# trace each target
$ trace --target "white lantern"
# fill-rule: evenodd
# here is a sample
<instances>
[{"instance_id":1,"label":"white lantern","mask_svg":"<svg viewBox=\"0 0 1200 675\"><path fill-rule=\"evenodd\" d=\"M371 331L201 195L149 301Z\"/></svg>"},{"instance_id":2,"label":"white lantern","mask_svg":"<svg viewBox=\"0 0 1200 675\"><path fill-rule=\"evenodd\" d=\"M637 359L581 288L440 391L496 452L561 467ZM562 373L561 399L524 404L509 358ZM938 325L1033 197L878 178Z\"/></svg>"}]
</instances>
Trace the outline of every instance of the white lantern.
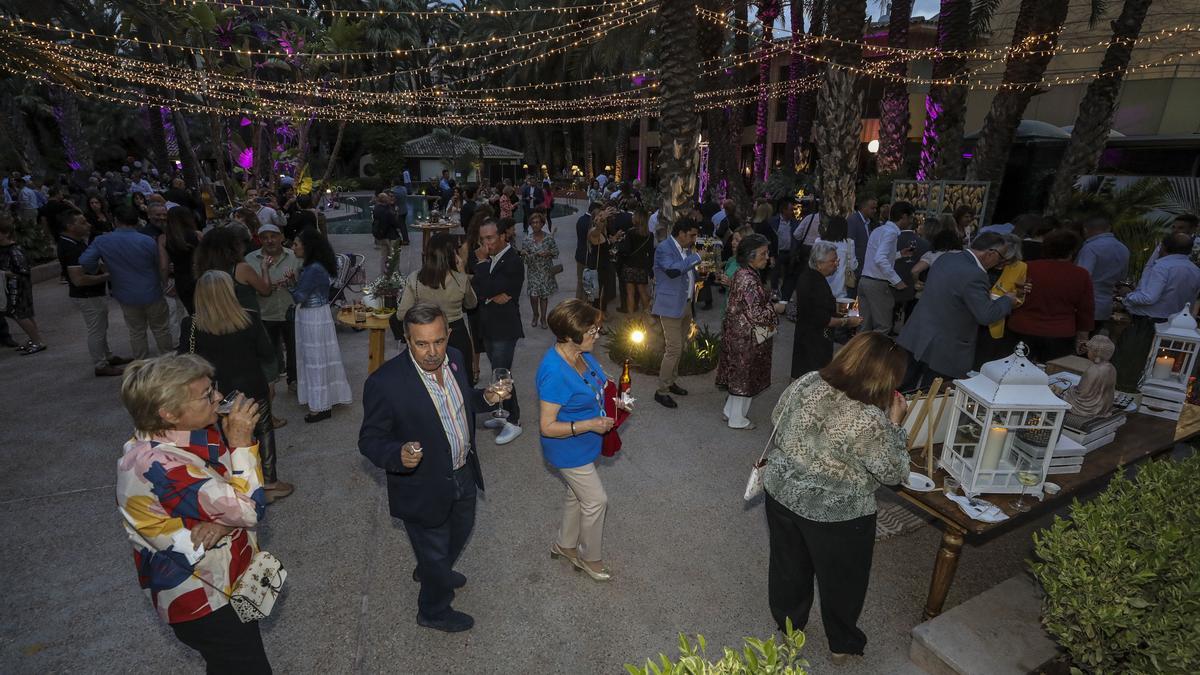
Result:
<instances>
[{"instance_id":1,"label":"white lantern","mask_svg":"<svg viewBox=\"0 0 1200 675\"><path fill-rule=\"evenodd\" d=\"M1197 329L1197 321L1190 313L1189 308L1185 306L1182 311L1172 316L1166 322L1155 324L1155 336L1144 370L1139 389L1143 393L1138 411L1170 419L1178 419L1186 396L1189 377L1194 371L1197 351L1200 346L1200 333Z\"/></svg>"},{"instance_id":2,"label":"white lantern","mask_svg":"<svg viewBox=\"0 0 1200 675\"><path fill-rule=\"evenodd\" d=\"M1001 493L1018 494L1025 488L1018 480L1019 461L1024 459L1034 464L1043 480L1049 471L1054 449L1058 447L1063 420L1069 405L1055 395L1048 385L1049 377L1027 359L1025 344L1019 343L1014 354L1003 359L985 363L977 376L956 381L952 422L946 433L939 463L949 474L959 480L966 494Z\"/></svg>"}]
</instances>

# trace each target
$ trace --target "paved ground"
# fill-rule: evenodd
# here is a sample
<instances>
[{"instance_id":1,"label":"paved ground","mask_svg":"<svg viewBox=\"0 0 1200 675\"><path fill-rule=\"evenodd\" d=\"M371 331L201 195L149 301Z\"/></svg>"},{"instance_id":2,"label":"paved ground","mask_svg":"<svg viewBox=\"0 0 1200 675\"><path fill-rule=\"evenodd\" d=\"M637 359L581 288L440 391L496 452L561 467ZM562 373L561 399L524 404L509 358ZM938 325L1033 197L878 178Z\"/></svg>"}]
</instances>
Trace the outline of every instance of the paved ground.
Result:
<instances>
[{"instance_id":1,"label":"paved ground","mask_svg":"<svg viewBox=\"0 0 1200 675\"><path fill-rule=\"evenodd\" d=\"M535 432L499 448L482 429L479 448L488 489L478 506L478 525L458 568L471 579L455 606L477 617L475 630L452 636L416 627L412 554L401 527L387 515L382 475L356 451L361 404L336 409L332 420L306 427L293 397L282 396L276 407L291 423L280 431L280 476L298 485L294 495L270 507L260 541L291 570L284 598L263 628L268 653L277 672L619 673L622 665L674 649L679 631L705 634L714 652L748 635L766 637L774 631L766 602L767 536L761 505L746 507L740 497L749 465L767 438L766 414L786 382L792 325L785 323L776 343L775 384L750 411L760 428L750 433L727 430L720 418L722 398L709 375L684 379L690 393L674 411L653 404L651 378L635 378L634 393L643 403L623 434L626 450L601 468L610 501L604 552L617 577L610 585L597 584L547 556L558 522L563 483L542 464ZM0 594L6 605L0 624L0 672L201 672L203 663L158 622L138 587L113 502L114 464L131 426L117 399L118 380L92 377L81 319L66 299L66 288L51 280L36 287L36 308L49 351L24 358L4 349L0 356L5 393L0 422ZM931 526L877 545L871 587L862 622L870 639L866 659L852 667L832 668L817 612L808 628L807 654L814 672L896 673L908 671L909 630L919 621L940 532ZM955 605L1023 569L1033 525L1014 530L978 549L968 545L947 605ZM535 410L532 382L536 364L552 341L547 331L529 329L513 368L524 410ZM366 374L366 333L340 333L342 350L356 398ZM337 249L372 254L368 270L379 269L367 235L334 236ZM109 334L117 353L128 353L127 333L114 307ZM573 216L557 236L565 252L574 249ZM568 263L559 297L573 293L573 267ZM416 265L417 246L406 250L404 270ZM701 317L716 325L715 313Z\"/></svg>"}]
</instances>

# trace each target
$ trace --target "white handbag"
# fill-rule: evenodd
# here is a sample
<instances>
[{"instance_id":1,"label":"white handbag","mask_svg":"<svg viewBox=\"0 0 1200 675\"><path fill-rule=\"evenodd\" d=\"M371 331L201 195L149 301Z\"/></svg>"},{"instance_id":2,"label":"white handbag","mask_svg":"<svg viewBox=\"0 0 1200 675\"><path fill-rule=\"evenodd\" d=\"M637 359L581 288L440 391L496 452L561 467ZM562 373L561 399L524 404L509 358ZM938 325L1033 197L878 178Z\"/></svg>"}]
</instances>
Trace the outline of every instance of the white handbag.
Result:
<instances>
[{"instance_id":1,"label":"white handbag","mask_svg":"<svg viewBox=\"0 0 1200 675\"><path fill-rule=\"evenodd\" d=\"M764 489L763 484L763 475L767 462L767 456L771 447L772 442L778 430L778 422L773 427L760 457L752 466L752 470L748 478L743 497L745 501L751 501L762 493ZM796 391L794 390L788 400L789 404Z\"/></svg>"},{"instance_id":2,"label":"white handbag","mask_svg":"<svg viewBox=\"0 0 1200 675\"><path fill-rule=\"evenodd\" d=\"M260 550L253 558L249 566L238 579L229 595L230 603L241 622L246 623L263 619L269 615L287 577L287 571L273 554Z\"/></svg>"}]
</instances>

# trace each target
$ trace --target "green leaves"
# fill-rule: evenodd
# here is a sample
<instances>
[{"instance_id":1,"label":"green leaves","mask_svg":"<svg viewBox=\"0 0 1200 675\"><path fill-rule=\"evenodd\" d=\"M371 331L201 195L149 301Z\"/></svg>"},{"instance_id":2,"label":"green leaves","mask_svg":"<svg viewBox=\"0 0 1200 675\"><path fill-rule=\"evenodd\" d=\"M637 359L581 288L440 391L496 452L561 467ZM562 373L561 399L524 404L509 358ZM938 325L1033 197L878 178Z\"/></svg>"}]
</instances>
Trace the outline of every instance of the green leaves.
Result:
<instances>
[{"instance_id":1,"label":"green leaves","mask_svg":"<svg viewBox=\"0 0 1200 675\"><path fill-rule=\"evenodd\" d=\"M799 654L806 640L802 632L794 630L789 620L786 627L786 635L782 644L777 643L774 636L765 641L754 638L746 638L741 653L724 646L720 660L708 662L706 652L707 643L703 635L697 635L694 641L681 633L679 637L679 658L675 661L660 653L657 662L649 658L642 668L626 663L625 670L632 675L805 675L807 663Z\"/></svg>"},{"instance_id":2,"label":"green leaves","mask_svg":"<svg viewBox=\"0 0 1200 675\"><path fill-rule=\"evenodd\" d=\"M1134 482L1119 472L1104 492L1088 503L1074 502L1070 520L1056 518L1050 528L1034 535L1036 560L1030 566L1045 592L1042 621L1048 633L1072 656L1073 672L1111 673L1200 672L1200 640L1197 636L1200 616L1200 460L1196 455L1182 462L1158 461L1143 465Z\"/></svg>"}]
</instances>

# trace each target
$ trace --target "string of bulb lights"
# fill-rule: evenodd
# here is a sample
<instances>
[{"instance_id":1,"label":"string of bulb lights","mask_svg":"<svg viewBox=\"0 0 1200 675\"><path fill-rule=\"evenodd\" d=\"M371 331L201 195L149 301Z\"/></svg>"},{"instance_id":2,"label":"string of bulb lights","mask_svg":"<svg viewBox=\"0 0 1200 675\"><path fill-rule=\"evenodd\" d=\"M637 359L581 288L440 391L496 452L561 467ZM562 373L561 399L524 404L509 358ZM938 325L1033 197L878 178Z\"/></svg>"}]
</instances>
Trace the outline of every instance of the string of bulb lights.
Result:
<instances>
[{"instance_id":1,"label":"string of bulb lights","mask_svg":"<svg viewBox=\"0 0 1200 675\"><path fill-rule=\"evenodd\" d=\"M278 13L302 13L326 15L336 18L408 17L429 18L450 16L474 18L515 16L532 13L561 14L570 14L582 12L602 12L612 9L617 3L608 3L602 2L580 5L549 6L503 9L467 9L459 7L449 7L427 10L350 10L318 7L297 7L284 4L276 5L263 5L225 0L167 0L166 4L177 6L191 7L199 5L205 6L236 9L270 15Z\"/></svg>"}]
</instances>

